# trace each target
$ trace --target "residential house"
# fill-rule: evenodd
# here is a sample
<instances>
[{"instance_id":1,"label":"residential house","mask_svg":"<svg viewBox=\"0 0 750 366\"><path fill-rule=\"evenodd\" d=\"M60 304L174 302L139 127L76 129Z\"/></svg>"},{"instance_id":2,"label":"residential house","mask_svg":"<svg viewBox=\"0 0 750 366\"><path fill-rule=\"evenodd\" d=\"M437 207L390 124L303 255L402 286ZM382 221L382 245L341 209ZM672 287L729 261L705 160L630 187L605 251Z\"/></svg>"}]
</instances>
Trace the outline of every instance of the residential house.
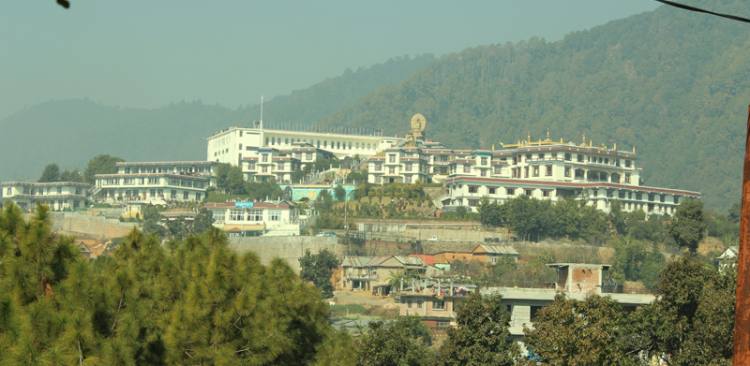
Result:
<instances>
[{"instance_id":1,"label":"residential house","mask_svg":"<svg viewBox=\"0 0 750 366\"><path fill-rule=\"evenodd\" d=\"M415 276L424 274L426 269L424 264L420 258L408 256L377 256L373 257L363 256L346 256L342 261L341 267L342 271L341 281L339 285L341 289L358 290L365 290L382 295L388 294L391 289L391 281L404 276Z\"/></svg>"},{"instance_id":2,"label":"residential house","mask_svg":"<svg viewBox=\"0 0 750 366\"><path fill-rule=\"evenodd\" d=\"M296 236L300 235L299 209L294 204L286 201L272 202L239 202L208 203L204 206L213 213L214 226L226 232L231 236Z\"/></svg>"}]
</instances>

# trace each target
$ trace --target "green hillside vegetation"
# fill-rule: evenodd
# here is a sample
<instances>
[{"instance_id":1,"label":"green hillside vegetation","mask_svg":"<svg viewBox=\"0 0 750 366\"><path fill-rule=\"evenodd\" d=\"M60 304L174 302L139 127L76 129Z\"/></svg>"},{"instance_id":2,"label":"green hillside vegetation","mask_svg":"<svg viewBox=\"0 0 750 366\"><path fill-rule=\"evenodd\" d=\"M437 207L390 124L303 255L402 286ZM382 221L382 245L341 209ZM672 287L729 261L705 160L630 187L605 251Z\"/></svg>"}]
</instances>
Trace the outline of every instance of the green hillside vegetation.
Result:
<instances>
[{"instance_id":1,"label":"green hillside vegetation","mask_svg":"<svg viewBox=\"0 0 750 366\"><path fill-rule=\"evenodd\" d=\"M0 127L5 138L0 146L0 181L12 179L36 179L46 164L56 161L62 170L75 169L83 170L88 159L99 154L112 154L128 160L202 160L206 158L206 137L220 129L233 125L250 126L259 116L256 100L252 100L253 105L235 109L205 104L199 101L173 103L167 106L151 109L106 106L87 99L52 101L33 106L0 120ZM281 96L265 101L264 118L269 125L293 122L304 125L351 105L360 98L385 85L402 81L416 70L423 68L435 60L430 54L412 57L398 57L370 67L346 71L343 75L328 79L303 90L296 91L287 96Z\"/></svg>"},{"instance_id":2,"label":"green hillside vegetation","mask_svg":"<svg viewBox=\"0 0 750 366\"><path fill-rule=\"evenodd\" d=\"M519 43L482 46L445 56L399 85L384 88L363 99L359 104L322 120L321 125L377 126L389 131L407 132L409 116L418 111L428 118L428 137L455 147L490 147L501 142L514 142L531 132L532 138L543 137L548 128L554 136L580 142L583 133L596 143L617 144L621 150L636 146L639 153L645 184L702 191L709 207L726 209L739 198L744 129L750 90L750 29L742 24L665 7L569 35L557 43L534 39ZM750 14L750 3L737 0L692 2L730 13Z\"/></svg>"}]
</instances>

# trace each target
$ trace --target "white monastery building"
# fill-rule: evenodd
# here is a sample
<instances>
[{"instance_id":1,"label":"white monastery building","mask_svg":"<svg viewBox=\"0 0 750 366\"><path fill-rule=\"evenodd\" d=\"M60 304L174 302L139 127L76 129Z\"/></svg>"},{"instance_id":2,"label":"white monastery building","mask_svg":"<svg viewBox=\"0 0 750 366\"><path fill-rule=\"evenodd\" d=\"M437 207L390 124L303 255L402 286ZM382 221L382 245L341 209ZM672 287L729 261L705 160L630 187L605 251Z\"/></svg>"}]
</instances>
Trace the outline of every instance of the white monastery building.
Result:
<instances>
[{"instance_id":1,"label":"white monastery building","mask_svg":"<svg viewBox=\"0 0 750 366\"><path fill-rule=\"evenodd\" d=\"M0 184L0 204L7 202L12 202L25 211L30 211L36 208L37 204L47 205L51 211L68 211L86 207L90 198L90 185L85 183L75 182L4 182Z\"/></svg>"},{"instance_id":2,"label":"white monastery building","mask_svg":"<svg viewBox=\"0 0 750 366\"><path fill-rule=\"evenodd\" d=\"M283 201L278 202L244 202L208 203L204 206L213 213L214 226L226 232L231 236L300 236L299 210L294 204Z\"/></svg>"},{"instance_id":3,"label":"white monastery building","mask_svg":"<svg viewBox=\"0 0 750 366\"><path fill-rule=\"evenodd\" d=\"M99 174L95 176L95 186L93 190L93 194L97 201L109 203L125 203L164 204L175 202L200 202L205 198L207 189L215 184L214 176L216 163L205 161L165 161L161 162L117 162L117 173L111 174Z\"/></svg>"}]
</instances>

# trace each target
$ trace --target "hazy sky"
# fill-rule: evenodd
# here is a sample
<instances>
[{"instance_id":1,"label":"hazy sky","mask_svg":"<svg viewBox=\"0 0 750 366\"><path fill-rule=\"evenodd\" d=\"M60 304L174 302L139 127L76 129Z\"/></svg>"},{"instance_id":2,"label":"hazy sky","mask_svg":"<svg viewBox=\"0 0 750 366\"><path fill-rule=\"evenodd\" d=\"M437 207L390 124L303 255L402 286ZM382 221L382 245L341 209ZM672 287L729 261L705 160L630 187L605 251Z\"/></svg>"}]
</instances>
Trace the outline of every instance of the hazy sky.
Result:
<instances>
[{"instance_id":1,"label":"hazy sky","mask_svg":"<svg viewBox=\"0 0 750 366\"><path fill-rule=\"evenodd\" d=\"M87 97L111 105L153 107L180 100L200 100L232 107L256 102L262 93L268 97L303 88L323 79L340 74L344 69L371 65L395 56L423 53L443 54L478 45L522 40L537 35L554 41L568 33L655 8L657 4L650 0L480 0L473 1L401 0L358 1L354 0L259 1L249 0L71 0L72 8L66 11L55 4L55 0L3 0L0 23L0 118L27 106L52 99Z\"/></svg>"}]
</instances>

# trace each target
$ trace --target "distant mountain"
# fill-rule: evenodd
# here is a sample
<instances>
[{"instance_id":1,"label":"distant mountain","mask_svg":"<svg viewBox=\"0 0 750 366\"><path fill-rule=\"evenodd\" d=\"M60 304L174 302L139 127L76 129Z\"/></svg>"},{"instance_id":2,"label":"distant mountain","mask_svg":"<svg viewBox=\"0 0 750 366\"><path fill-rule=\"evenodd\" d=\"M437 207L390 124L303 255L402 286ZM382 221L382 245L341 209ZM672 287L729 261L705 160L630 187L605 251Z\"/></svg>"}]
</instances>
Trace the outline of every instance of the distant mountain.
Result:
<instances>
[{"instance_id":1,"label":"distant mountain","mask_svg":"<svg viewBox=\"0 0 750 366\"><path fill-rule=\"evenodd\" d=\"M258 105L235 109L231 109L199 102L182 102L155 109L124 108L107 106L83 99L55 101L39 104L16 113L0 121L1 140L0 147L0 181L12 179L37 179L46 163L57 162L62 168L83 168L86 162L95 155L105 153L116 155L129 160L205 159L206 137L220 129L233 125L248 125L258 117ZM284 125L294 121L297 125L310 124L323 117L354 104L358 99L386 85L401 82L417 70L422 69L435 60L430 54L414 57L399 57L371 67L345 71L341 76L328 79L303 90L295 91L289 95L273 98L265 103L264 119L271 125Z\"/></svg>"},{"instance_id":2,"label":"distant mountain","mask_svg":"<svg viewBox=\"0 0 750 366\"><path fill-rule=\"evenodd\" d=\"M645 184L699 190L710 207L724 208L739 200L747 105L750 101L750 27L744 24L667 7L660 7L654 11L633 16L570 35L557 43L534 39L519 43L477 47L443 57L400 84L383 88L362 99L358 104L323 119L320 125L376 126L389 131L406 132L410 115L418 111L428 116L428 136L451 146L489 147L500 142L514 142L530 133L535 137L544 136L548 128L554 136L580 141L583 134L599 143L617 143L620 148L638 147ZM701 4L720 11L750 16L750 1L705 1Z\"/></svg>"}]
</instances>

